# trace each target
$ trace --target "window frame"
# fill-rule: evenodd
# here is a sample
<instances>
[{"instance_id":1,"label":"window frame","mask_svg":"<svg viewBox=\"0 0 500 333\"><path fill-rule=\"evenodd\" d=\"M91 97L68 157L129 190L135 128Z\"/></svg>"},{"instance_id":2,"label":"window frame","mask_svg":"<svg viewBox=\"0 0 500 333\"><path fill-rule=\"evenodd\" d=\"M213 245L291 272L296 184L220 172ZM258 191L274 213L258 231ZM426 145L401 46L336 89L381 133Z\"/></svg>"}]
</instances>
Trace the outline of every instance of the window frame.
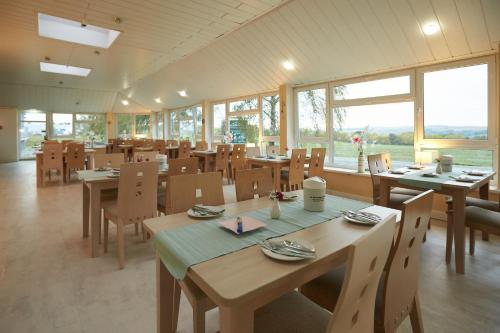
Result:
<instances>
[{"instance_id":1,"label":"window frame","mask_svg":"<svg viewBox=\"0 0 500 333\"><path fill-rule=\"evenodd\" d=\"M18 132L22 127L22 123L45 123L45 136L49 137L48 136L49 130L49 125L50 121L47 119L51 119L51 114L45 111L34 109L29 109L25 110L18 110ZM22 117L24 113L30 113L30 111L33 113L41 113L45 115L45 121L37 120L23 120ZM18 149L18 160L31 160L35 159L35 155L28 157L22 157L22 146L21 135L18 135L17 141Z\"/></svg>"}]
</instances>

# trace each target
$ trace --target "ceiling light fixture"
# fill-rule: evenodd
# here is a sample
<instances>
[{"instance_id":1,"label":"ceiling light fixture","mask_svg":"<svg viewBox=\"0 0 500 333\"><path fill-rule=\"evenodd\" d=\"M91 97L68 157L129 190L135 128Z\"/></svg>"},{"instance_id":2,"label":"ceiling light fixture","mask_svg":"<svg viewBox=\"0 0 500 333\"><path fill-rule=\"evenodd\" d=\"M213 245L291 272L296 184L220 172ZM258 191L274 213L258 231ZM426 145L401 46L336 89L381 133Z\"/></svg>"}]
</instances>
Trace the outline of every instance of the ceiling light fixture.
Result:
<instances>
[{"instance_id":1,"label":"ceiling light fixture","mask_svg":"<svg viewBox=\"0 0 500 333\"><path fill-rule=\"evenodd\" d=\"M287 60L288 61L284 61L282 64L285 69L291 71L289 70L293 70L295 67L293 63L291 61Z\"/></svg>"},{"instance_id":2,"label":"ceiling light fixture","mask_svg":"<svg viewBox=\"0 0 500 333\"><path fill-rule=\"evenodd\" d=\"M68 66L59 64L48 63L44 62L40 62L40 70L43 72L55 73L69 75L73 75L78 76L85 77L89 75L91 71L91 69L72 66Z\"/></svg>"},{"instance_id":3,"label":"ceiling light fixture","mask_svg":"<svg viewBox=\"0 0 500 333\"><path fill-rule=\"evenodd\" d=\"M178 94L183 97L187 97L187 93L186 90L180 90L182 91L178 91Z\"/></svg>"},{"instance_id":4,"label":"ceiling light fixture","mask_svg":"<svg viewBox=\"0 0 500 333\"><path fill-rule=\"evenodd\" d=\"M75 43L103 48L109 48L121 32L114 30L108 29L72 20L62 18L41 13L38 13L38 33L41 37L45 37Z\"/></svg>"},{"instance_id":5,"label":"ceiling light fixture","mask_svg":"<svg viewBox=\"0 0 500 333\"><path fill-rule=\"evenodd\" d=\"M129 101L125 99L120 102L125 106L128 106L129 105Z\"/></svg>"},{"instance_id":6,"label":"ceiling light fixture","mask_svg":"<svg viewBox=\"0 0 500 333\"><path fill-rule=\"evenodd\" d=\"M422 28L422 29L425 35L432 35L440 31L440 27L438 23L434 22L432 22L425 24Z\"/></svg>"},{"instance_id":7,"label":"ceiling light fixture","mask_svg":"<svg viewBox=\"0 0 500 333\"><path fill-rule=\"evenodd\" d=\"M159 104L163 101L160 100L162 99L158 97L159 98L155 98L154 101Z\"/></svg>"}]
</instances>

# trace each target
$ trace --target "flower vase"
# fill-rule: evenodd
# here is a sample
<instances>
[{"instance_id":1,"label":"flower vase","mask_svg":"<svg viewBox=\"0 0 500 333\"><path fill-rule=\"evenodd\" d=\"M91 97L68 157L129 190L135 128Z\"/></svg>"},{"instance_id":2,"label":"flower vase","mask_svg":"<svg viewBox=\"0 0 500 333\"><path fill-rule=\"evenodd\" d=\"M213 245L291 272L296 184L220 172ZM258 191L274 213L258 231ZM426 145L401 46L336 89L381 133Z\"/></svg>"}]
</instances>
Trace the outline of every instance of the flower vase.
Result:
<instances>
[{"instance_id":1,"label":"flower vase","mask_svg":"<svg viewBox=\"0 0 500 333\"><path fill-rule=\"evenodd\" d=\"M358 168L357 172L360 173L364 173L365 171L365 160L363 152L359 152L358 159Z\"/></svg>"},{"instance_id":2,"label":"flower vase","mask_svg":"<svg viewBox=\"0 0 500 333\"><path fill-rule=\"evenodd\" d=\"M281 210L280 206L279 201L276 197L275 199L274 197L273 202L271 209L270 216L273 219L279 219L280 217Z\"/></svg>"}]
</instances>

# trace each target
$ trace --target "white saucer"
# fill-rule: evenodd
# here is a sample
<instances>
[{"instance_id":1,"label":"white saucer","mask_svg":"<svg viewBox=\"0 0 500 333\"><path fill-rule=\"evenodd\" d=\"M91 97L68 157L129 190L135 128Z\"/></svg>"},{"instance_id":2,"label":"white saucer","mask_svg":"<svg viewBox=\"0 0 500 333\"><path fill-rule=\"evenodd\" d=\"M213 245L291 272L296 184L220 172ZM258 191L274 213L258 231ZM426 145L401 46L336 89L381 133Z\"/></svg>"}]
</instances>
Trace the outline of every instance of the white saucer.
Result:
<instances>
[{"instance_id":1,"label":"white saucer","mask_svg":"<svg viewBox=\"0 0 500 333\"><path fill-rule=\"evenodd\" d=\"M192 210L194 209L189 209L187 212L188 216L193 217L191 218L205 219L209 219L218 217L222 216L224 212L222 212L218 214L212 214L202 215L196 211Z\"/></svg>"}]
</instances>

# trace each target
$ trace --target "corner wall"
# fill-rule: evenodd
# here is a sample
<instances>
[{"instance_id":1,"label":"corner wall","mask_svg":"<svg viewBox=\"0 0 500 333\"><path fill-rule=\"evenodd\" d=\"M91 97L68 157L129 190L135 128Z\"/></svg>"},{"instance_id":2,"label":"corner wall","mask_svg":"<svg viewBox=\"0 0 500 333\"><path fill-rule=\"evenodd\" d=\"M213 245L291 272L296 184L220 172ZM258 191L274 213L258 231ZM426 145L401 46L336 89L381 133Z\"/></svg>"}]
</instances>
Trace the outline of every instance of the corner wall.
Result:
<instances>
[{"instance_id":1,"label":"corner wall","mask_svg":"<svg viewBox=\"0 0 500 333\"><path fill-rule=\"evenodd\" d=\"M18 121L17 110L13 108L0 108L0 163L14 162L18 160Z\"/></svg>"}]
</instances>

